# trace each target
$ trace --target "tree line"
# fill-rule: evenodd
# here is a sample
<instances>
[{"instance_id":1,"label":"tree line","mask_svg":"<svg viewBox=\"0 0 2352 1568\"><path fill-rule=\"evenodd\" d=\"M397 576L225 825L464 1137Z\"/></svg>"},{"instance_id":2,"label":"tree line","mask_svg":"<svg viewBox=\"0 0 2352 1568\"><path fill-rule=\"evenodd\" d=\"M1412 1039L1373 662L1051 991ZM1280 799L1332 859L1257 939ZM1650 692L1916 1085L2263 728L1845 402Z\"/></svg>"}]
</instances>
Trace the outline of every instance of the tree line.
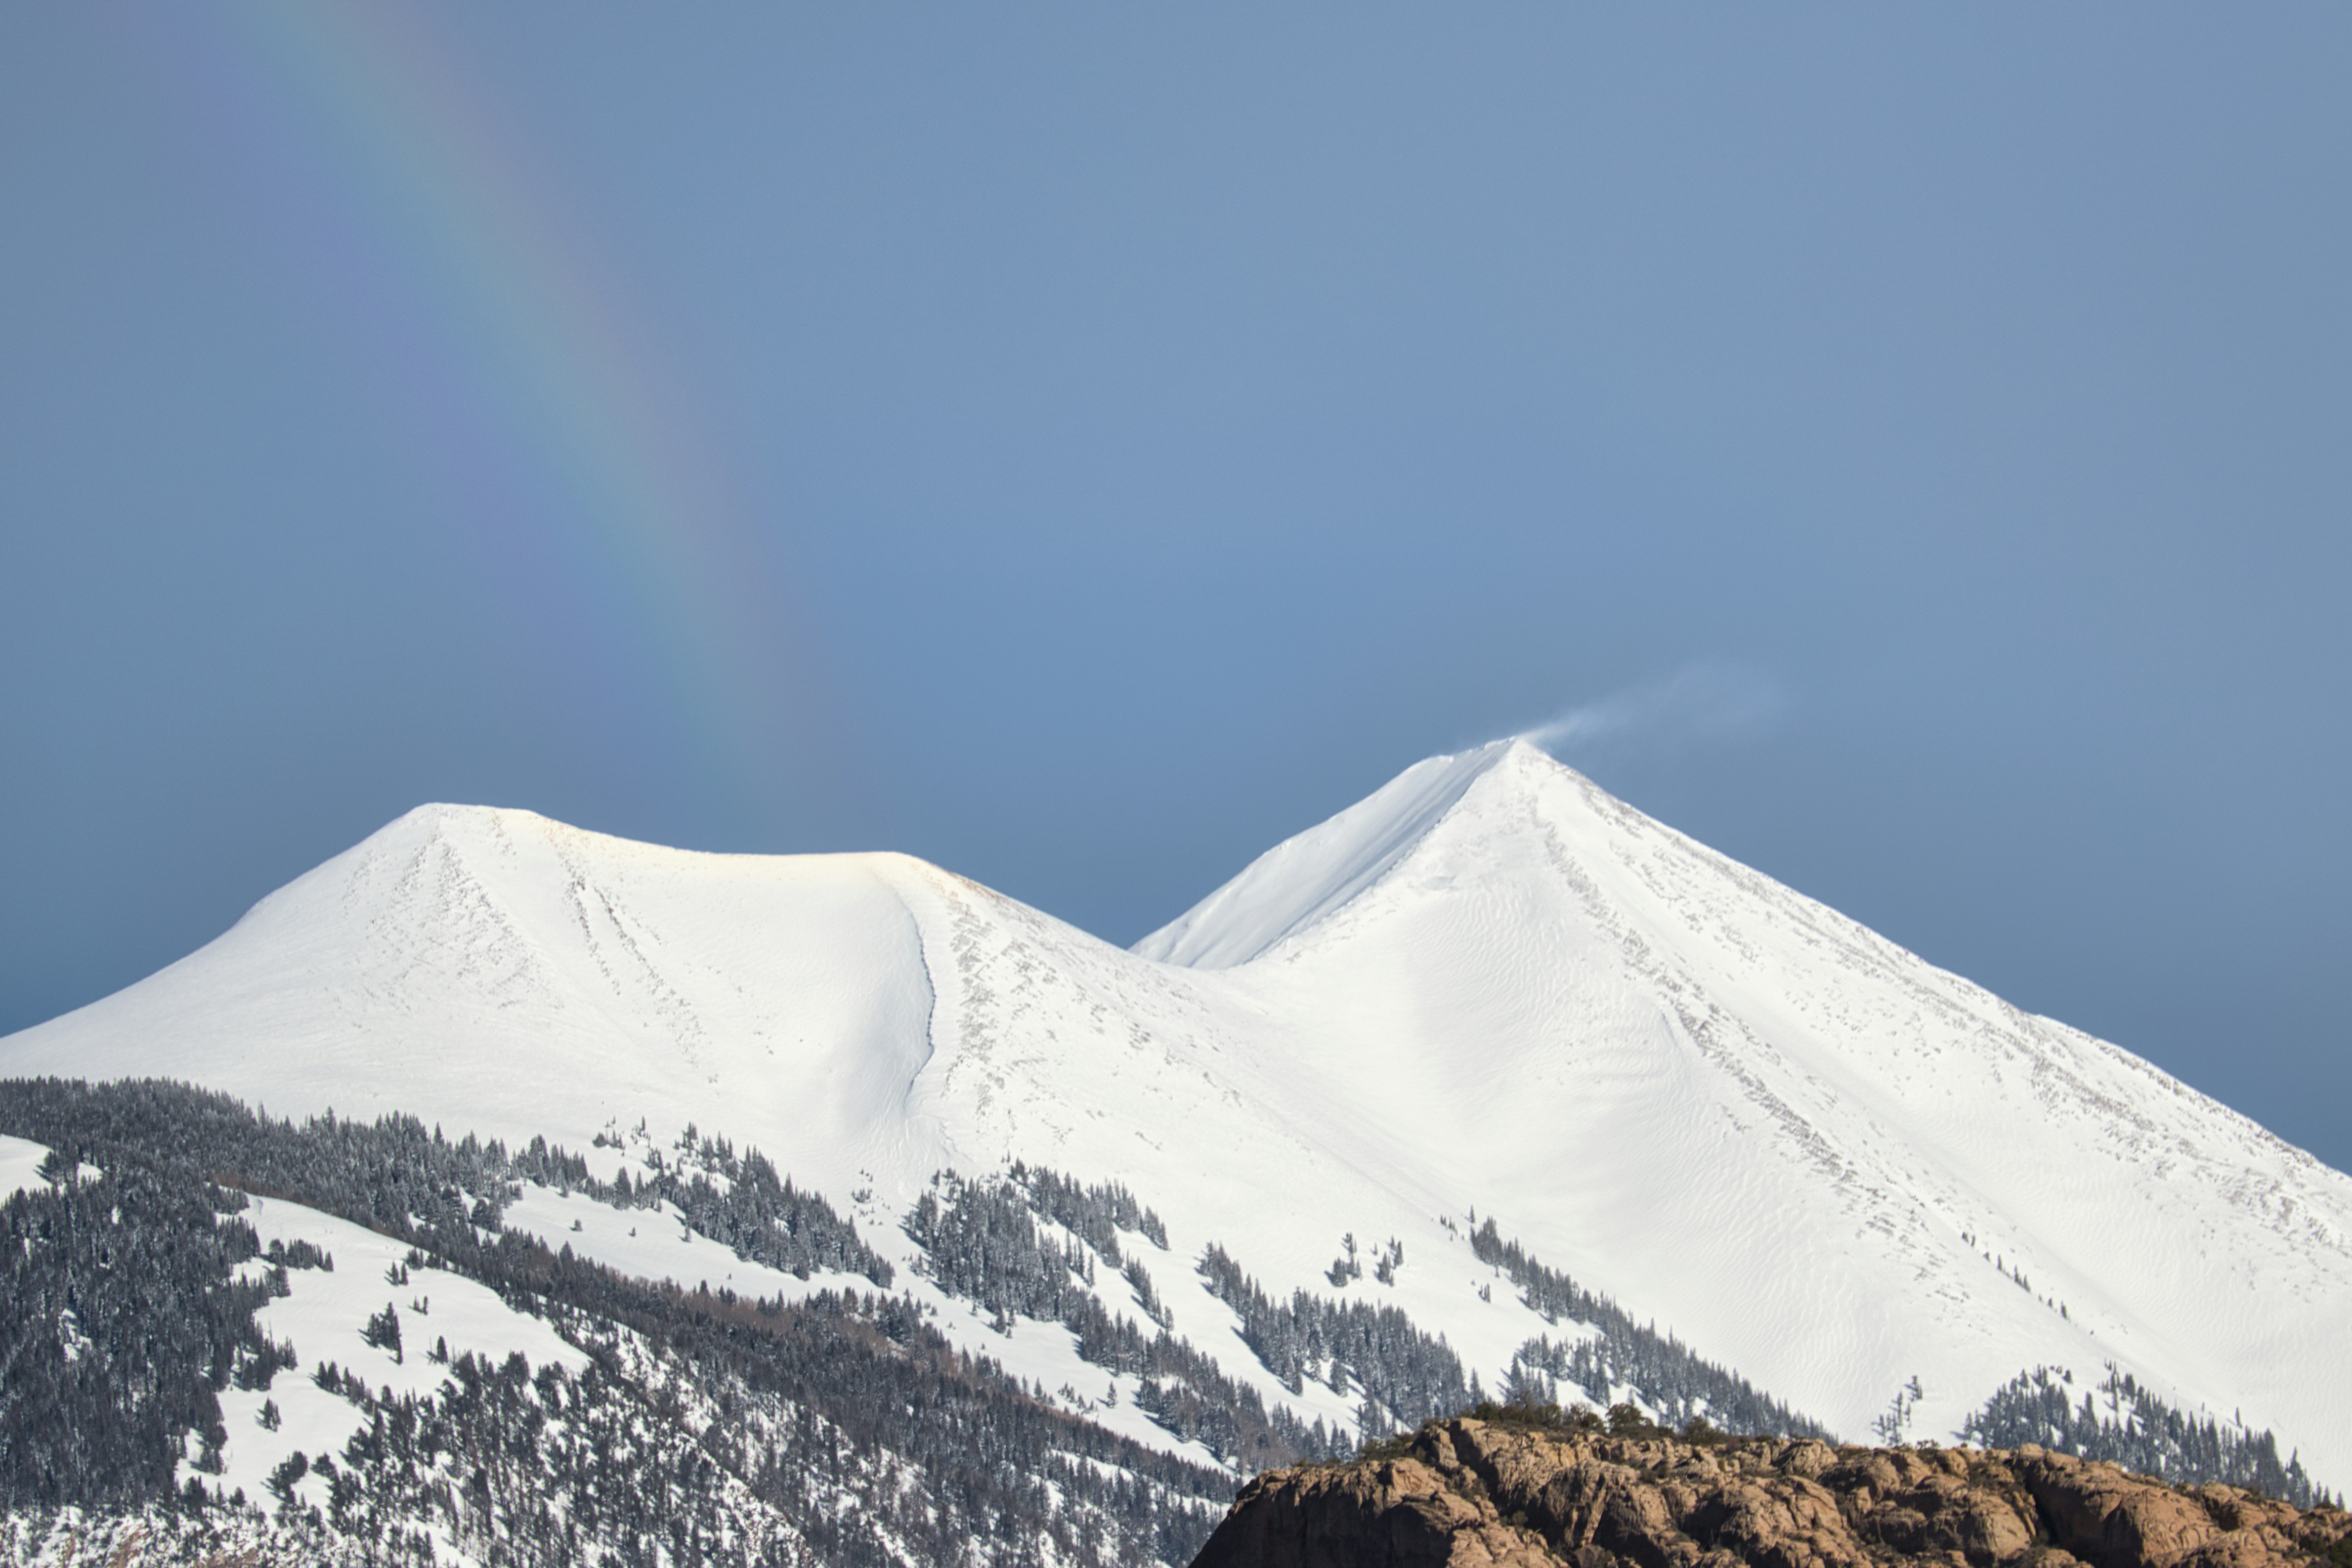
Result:
<instances>
[{"instance_id":1,"label":"tree line","mask_svg":"<svg viewBox=\"0 0 2352 1568\"><path fill-rule=\"evenodd\" d=\"M1829 1429L1759 1390L1744 1377L1700 1356L1675 1337L1636 1322L1614 1301L1538 1262L1515 1241L1503 1239L1491 1215L1470 1237L1475 1255L1509 1278L1526 1304L1553 1324L1569 1322L1589 1332L1557 1343L1546 1334L1528 1341L1514 1356L1510 1393L1527 1392L1547 1402L1556 1399L1554 1379L1570 1384L1595 1406L1606 1407L1621 1403L1626 1390L1664 1421L1677 1426L1701 1416L1721 1429L1753 1435L1831 1437Z\"/></svg>"},{"instance_id":2,"label":"tree line","mask_svg":"<svg viewBox=\"0 0 2352 1568\"><path fill-rule=\"evenodd\" d=\"M2185 1415L2110 1363L2096 1388L2084 1388L2078 1406L2074 1399L2072 1373L2045 1366L2021 1373L2000 1388L1963 1425L1959 1436L1990 1447L2011 1448L2029 1442L2092 1458L2114 1461L2126 1469L2183 1485L2214 1481L2253 1490L2307 1509L2332 1499L2312 1480L2294 1454L2282 1462L2273 1433Z\"/></svg>"},{"instance_id":3,"label":"tree line","mask_svg":"<svg viewBox=\"0 0 2352 1568\"><path fill-rule=\"evenodd\" d=\"M632 1280L498 1223L516 1181L554 1179L594 1191L581 1163L541 1145L510 1155L495 1142L448 1138L412 1119L267 1121L226 1097L161 1082L102 1086L21 1080L0 1084L0 1130L51 1145L62 1171L95 1165L97 1180L63 1179L0 1205L1 1272L14 1306L0 1332L0 1497L10 1511L71 1507L143 1518L269 1514L272 1529L338 1542L367 1562L422 1562L432 1528L488 1563L894 1564L902 1563L1133 1564L1187 1562L1231 1496L1232 1476L1134 1443L1043 1403L992 1362L950 1345L911 1301L880 1292L822 1291L793 1304ZM441 1268L488 1285L513 1309L543 1317L592 1357L588 1371L459 1360L429 1400L373 1391L350 1369L320 1365L310 1374L366 1418L343 1451L288 1460L267 1498L222 1497L203 1466L226 1440L217 1395L234 1380L265 1389L294 1359L255 1325L253 1311L288 1288L288 1264L332 1265L322 1251L238 1273L259 1251L238 1211L248 1190L305 1204L410 1243L409 1269ZM797 1218L807 1260L856 1257L846 1221L713 1142L704 1213L762 1212L782 1235ZM394 1343L400 1314L388 1305L373 1333ZM698 1173L652 1184L694 1197Z\"/></svg>"}]
</instances>

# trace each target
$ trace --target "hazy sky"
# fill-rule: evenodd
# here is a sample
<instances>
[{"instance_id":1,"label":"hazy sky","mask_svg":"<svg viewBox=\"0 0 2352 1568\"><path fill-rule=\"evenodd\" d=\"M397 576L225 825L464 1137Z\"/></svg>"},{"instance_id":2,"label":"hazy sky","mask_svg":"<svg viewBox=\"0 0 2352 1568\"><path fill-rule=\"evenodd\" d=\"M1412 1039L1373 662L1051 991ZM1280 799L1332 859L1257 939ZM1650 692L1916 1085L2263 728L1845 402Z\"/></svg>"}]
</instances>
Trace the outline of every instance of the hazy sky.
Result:
<instances>
[{"instance_id":1,"label":"hazy sky","mask_svg":"<svg viewBox=\"0 0 2352 1568\"><path fill-rule=\"evenodd\" d=\"M2335 1163L2352 1167L2346 764L2352 759L2352 12L2342 6L573 6L458 7L15 5L0 25L0 1030L73 1008L192 950L270 889L425 800L517 805L619 834L718 850L908 849L1124 943L1415 758L1549 721L1559 753L1640 806L2013 999L2125 1043Z\"/></svg>"}]
</instances>

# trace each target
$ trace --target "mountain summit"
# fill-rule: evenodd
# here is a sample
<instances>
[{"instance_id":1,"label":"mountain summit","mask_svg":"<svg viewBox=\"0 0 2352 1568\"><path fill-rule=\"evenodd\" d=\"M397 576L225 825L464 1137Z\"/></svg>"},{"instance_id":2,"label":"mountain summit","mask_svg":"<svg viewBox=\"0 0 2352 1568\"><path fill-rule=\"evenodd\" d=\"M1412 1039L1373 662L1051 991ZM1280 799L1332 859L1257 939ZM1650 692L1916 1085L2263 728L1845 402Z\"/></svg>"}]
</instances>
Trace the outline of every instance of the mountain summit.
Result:
<instances>
[{"instance_id":1,"label":"mountain summit","mask_svg":"<svg viewBox=\"0 0 2352 1568\"><path fill-rule=\"evenodd\" d=\"M1505 740L1454 756L1433 758L1415 765L1370 797L1272 849L1179 919L1143 939L1132 950L1146 957L1195 968L1231 968L1257 958L1277 944L1337 912L1410 854L1481 777L1519 750L1549 761L1524 740Z\"/></svg>"},{"instance_id":2,"label":"mountain summit","mask_svg":"<svg viewBox=\"0 0 2352 1568\"><path fill-rule=\"evenodd\" d=\"M1282 1350L1227 1266L1268 1301L1392 1309L1488 1386L1537 1384L1601 1402L1647 1397L1632 1372L1595 1372L1592 1347L1646 1328L1844 1435L1951 1437L2004 1397L2126 1389L2187 1418L2277 1429L2325 1480L2351 1477L2352 1181L2125 1051L2018 1009L1640 813L1522 740L1421 762L1357 805L1271 850L1192 910L1127 952L928 863L892 854L768 857L684 853L583 832L526 812L426 806L270 896L212 945L120 994L0 1042L0 1074L180 1078L287 1113L406 1113L519 1143L539 1134L577 1149L644 1124L657 1141L692 1125L759 1148L795 1182L860 1215L899 1264L928 1279L917 1226L893 1228L939 1181L1039 1166L1125 1186L1166 1220L1158 1321L1300 1418L1362 1419L1362 1371ZM1024 1332L1009 1319L971 1329L974 1351Z\"/></svg>"}]
</instances>

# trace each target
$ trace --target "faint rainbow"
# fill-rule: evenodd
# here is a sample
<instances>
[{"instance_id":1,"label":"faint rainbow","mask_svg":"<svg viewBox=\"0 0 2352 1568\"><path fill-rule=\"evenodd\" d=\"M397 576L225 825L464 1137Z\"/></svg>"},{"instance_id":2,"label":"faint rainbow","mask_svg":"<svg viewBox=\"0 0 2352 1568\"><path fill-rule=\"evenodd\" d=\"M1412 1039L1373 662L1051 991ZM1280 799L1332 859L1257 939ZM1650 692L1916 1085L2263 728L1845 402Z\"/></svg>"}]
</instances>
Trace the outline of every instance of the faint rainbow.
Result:
<instances>
[{"instance_id":1,"label":"faint rainbow","mask_svg":"<svg viewBox=\"0 0 2352 1568\"><path fill-rule=\"evenodd\" d=\"M805 661L784 658L798 632L772 624L783 612L761 543L687 415L680 385L615 304L620 295L595 273L590 250L567 226L515 141L416 8L404 5L278 3L240 9L256 40L324 115L355 162L370 204L384 207L411 254L404 262L427 270L520 439L531 449L585 545L631 601L683 719L712 766L733 769L767 762L788 709L808 710Z\"/></svg>"}]
</instances>

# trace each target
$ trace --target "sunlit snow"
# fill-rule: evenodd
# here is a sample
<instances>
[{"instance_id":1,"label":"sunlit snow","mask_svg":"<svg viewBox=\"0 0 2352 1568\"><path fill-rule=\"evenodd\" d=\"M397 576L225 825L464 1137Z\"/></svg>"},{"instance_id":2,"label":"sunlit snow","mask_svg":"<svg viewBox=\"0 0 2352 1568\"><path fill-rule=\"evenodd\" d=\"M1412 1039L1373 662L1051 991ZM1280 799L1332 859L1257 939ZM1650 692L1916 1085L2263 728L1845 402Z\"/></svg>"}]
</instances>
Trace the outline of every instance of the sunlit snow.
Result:
<instances>
[{"instance_id":1,"label":"sunlit snow","mask_svg":"<svg viewBox=\"0 0 2352 1568\"><path fill-rule=\"evenodd\" d=\"M1471 1214L1791 1405L1859 1437L1916 1375L1915 1434L1944 1432L2022 1368L2118 1364L2180 1405L2274 1427L2326 1482L2351 1477L2352 1182L2126 1051L2019 1009L1644 817L1522 742L1424 762L1360 805L1280 847L1129 953L961 878L898 854L772 857L700 855L600 837L520 811L426 806L274 894L214 944L125 992L0 1043L0 1072L187 1078L284 1113L412 1112L455 1135L546 1136L583 1154L610 1127L723 1134L824 1196L926 1291L897 1221L938 1170L982 1175L1016 1159L1129 1187L1164 1217L1171 1247L1144 1257L1178 1332L1270 1396L1333 1420L1354 1404L1312 1384L1294 1397L1258 1367L1192 1270L1214 1241L1266 1287L1392 1303L1451 1343L1489 1385L1542 1322L1470 1254ZM628 1271L772 1295L818 1287L749 1265L666 1218L529 1191L511 1221ZM941 1329L1032 1382L1097 1401L1110 1380L1076 1360L1058 1325L1018 1323L1009 1337L932 1291ZM1393 1283L1327 1281L1344 1235L1405 1252Z\"/></svg>"}]
</instances>

